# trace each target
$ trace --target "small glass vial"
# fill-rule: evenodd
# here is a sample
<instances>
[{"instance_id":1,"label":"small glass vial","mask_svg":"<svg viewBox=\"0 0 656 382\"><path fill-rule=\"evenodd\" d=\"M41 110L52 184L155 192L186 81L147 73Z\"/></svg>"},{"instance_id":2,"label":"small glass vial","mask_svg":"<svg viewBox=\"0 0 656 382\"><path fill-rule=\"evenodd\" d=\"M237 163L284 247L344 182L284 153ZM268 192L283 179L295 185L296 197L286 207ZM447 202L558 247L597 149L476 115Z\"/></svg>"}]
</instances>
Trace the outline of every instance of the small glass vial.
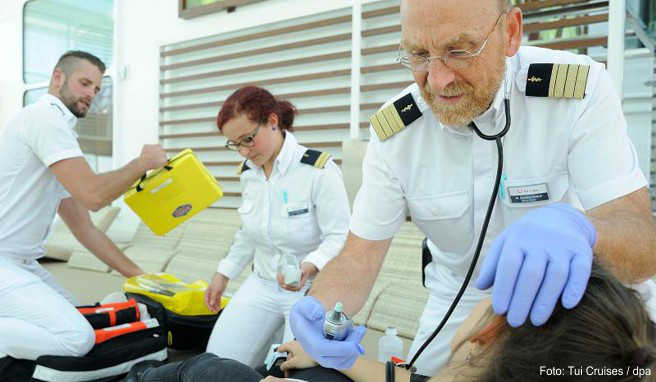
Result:
<instances>
[{"instance_id":1,"label":"small glass vial","mask_svg":"<svg viewBox=\"0 0 656 382\"><path fill-rule=\"evenodd\" d=\"M343 312L343 308L341 302L337 302L333 310L329 311L326 315L324 323L324 335L326 339L341 341L347 337L352 329L352 320Z\"/></svg>"},{"instance_id":2,"label":"small glass vial","mask_svg":"<svg viewBox=\"0 0 656 382\"><path fill-rule=\"evenodd\" d=\"M294 287L298 287L301 277L301 270L296 256L289 254L281 254L278 264L278 271L282 276L284 283L289 286Z\"/></svg>"}]
</instances>

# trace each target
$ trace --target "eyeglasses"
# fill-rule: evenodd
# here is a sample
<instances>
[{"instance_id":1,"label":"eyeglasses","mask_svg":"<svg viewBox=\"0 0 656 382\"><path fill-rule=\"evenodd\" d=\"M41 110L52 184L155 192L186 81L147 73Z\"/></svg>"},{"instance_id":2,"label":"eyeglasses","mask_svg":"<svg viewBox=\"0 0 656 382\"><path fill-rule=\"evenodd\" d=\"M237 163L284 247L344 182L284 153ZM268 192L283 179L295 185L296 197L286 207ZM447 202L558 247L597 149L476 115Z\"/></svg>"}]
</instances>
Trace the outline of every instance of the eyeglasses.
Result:
<instances>
[{"instance_id":1,"label":"eyeglasses","mask_svg":"<svg viewBox=\"0 0 656 382\"><path fill-rule=\"evenodd\" d=\"M501 18L506 12L500 14L492 28L478 49L474 51L462 50L450 50L445 54L441 56L426 56L410 54L408 55L402 55L403 49L400 44L396 59L401 65L415 72L429 72L430 64L436 60L439 60L446 66L454 70L463 70L468 68L476 57L480 55L485 48L492 33L496 28Z\"/></svg>"},{"instance_id":2,"label":"eyeglasses","mask_svg":"<svg viewBox=\"0 0 656 382\"><path fill-rule=\"evenodd\" d=\"M226 148L230 150L237 151L242 147L250 148L254 146L255 142L254 140L260 129L261 125L262 124L258 124L254 130L248 135L237 142L236 141L228 140L225 145Z\"/></svg>"}]
</instances>

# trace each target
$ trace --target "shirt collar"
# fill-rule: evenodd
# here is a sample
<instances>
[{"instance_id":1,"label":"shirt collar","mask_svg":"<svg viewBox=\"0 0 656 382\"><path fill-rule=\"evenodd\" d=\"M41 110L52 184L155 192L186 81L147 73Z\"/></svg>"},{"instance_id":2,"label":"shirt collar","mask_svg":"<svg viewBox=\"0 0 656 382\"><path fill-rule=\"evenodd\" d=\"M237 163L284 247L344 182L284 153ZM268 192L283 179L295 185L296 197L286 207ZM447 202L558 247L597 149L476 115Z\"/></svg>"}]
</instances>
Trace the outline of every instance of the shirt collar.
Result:
<instances>
[{"instance_id":1,"label":"shirt collar","mask_svg":"<svg viewBox=\"0 0 656 382\"><path fill-rule=\"evenodd\" d=\"M297 147L299 146L297 141L293 134L286 130L285 135L282 147L275 161L277 162L277 166L281 175L284 175L289 168L291 163L296 160Z\"/></svg>"},{"instance_id":2,"label":"shirt collar","mask_svg":"<svg viewBox=\"0 0 656 382\"><path fill-rule=\"evenodd\" d=\"M54 106L60 110L66 122L72 130L76 124L78 119L72 113L64 103L57 97L51 94L46 93L38 100L44 102L45 102Z\"/></svg>"},{"instance_id":3,"label":"shirt collar","mask_svg":"<svg viewBox=\"0 0 656 382\"><path fill-rule=\"evenodd\" d=\"M274 161L274 165L271 173L279 172L283 176L289 168L291 163L298 158L300 161L300 154L297 153L297 148L300 147L295 137L288 131L286 131L281 149ZM264 172L263 168L252 163L249 159L246 163L259 174L263 176Z\"/></svg>"}]
</instances>

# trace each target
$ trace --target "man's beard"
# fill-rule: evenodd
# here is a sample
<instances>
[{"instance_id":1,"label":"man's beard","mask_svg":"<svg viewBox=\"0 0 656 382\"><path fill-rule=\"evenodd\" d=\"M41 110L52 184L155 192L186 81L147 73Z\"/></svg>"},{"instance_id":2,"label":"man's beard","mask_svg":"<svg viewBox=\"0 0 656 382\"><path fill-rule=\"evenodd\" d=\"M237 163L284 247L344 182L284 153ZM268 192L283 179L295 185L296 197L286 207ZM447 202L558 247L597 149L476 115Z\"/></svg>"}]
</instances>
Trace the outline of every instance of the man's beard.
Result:
<instances>
[{"instance_id":1,"label":"man's beard","mask_svg":"<svg viewBox=\"0 0 656 382\"><path fill-rule=\"evenodd\" d=\"M442 124L449 126L466 126L476 117L480 115L489 108L500 86L505 68L505 58L502 54L501 60L494 65L492 78L489 85L475 88L471 85L461 81L454 82L441 91L438 96L462 96L462 98L457 104L447 104L437 101L435 96L432 92L428 81L420 90L423 98L430 106L432 111Z\"/></svg>"},{"instance_id":2,"label":"man's beard","mask_svg":"<svg viewBox=\"0 0 656 382\"><path fill-rule=\"evenodd\" d=\"M70 91L66 81L62 86L60 90L60 98L64 104L69 110L70 112L78 118L84 118L89 110L90 104L87 109L83 111L78 107L78 103L84 99L82 97L76 98Z\"/></svg>"}]
</instances>

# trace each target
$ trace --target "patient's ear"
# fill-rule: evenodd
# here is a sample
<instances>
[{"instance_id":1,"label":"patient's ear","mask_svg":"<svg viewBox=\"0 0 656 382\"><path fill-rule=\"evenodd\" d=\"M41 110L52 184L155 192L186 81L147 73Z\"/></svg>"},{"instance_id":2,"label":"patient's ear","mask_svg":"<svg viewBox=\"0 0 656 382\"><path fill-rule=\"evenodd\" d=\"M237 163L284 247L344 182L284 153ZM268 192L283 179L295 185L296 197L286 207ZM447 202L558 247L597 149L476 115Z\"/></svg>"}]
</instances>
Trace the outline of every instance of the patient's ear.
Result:
<instances>
[{"instance_id":1,"label":"patient's ear","mask_svg":"<svg viewBox=\"0 0 656 382\"><path fill-rule=\"evenodd\" d=\"M492 320L496 316L492 309L490 297L484 299L476 305L470 314L465 320L457 329L451 341L451 351L453 355L463 343L478 335L480 331L484 329Z\"/></svg>"}]
</instances>

